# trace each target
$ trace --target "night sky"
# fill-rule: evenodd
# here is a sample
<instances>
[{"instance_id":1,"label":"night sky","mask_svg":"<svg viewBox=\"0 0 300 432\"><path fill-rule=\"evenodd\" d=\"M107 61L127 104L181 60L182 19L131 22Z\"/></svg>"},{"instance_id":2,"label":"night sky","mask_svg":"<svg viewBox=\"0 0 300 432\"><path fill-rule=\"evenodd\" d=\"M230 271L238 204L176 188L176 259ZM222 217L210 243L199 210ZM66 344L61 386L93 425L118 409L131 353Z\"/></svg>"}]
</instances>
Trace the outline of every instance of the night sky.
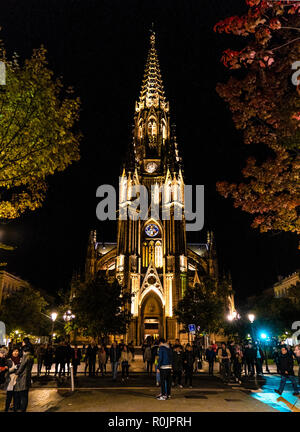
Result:
<instances>
[{"instance_id":1,"label":"night sky","mask_svg":"<svg viewBox=\"0 0 300 432\"><path fill-rule=\"evenodd\" d=\"M215 35L213 25L222 18L243 11L243 0L163 0L149 1L133 0L6 0L1 6L0 24L2 28L1 36L9 53L17 52L21 59L31 56L32 49L43 44L48 51L49 64L57 76L62 75L66 86L72 85L82 101L80 128L84 136L81 145L81 160L72 165L65 171L49 178L49 190L43 208L0 227L0 239L18 247L14 252L3 254L9 270L51 294L62 288L67 289L73 271L83 267L89 230L97 228L103 241L116 241L116 227L112 222L98 222L95 215L96 202L95 189L104 183L117 185L120 169L130 141L135 101L138 97L149 44L149 29L154 21L159 57L167 98L170 102L172 120L177 124L177 137L184 164L185 180L187 184L205 184L205 227L201 232L189 235L189 240L196 242L205 241L207 229L214 229L220 268L231 272L237 301L273 285L279 275L286 276L299 268L296 236L288 233L273 233L261 234L250 227L250 216L233 207L232 202L219 196L214 185L220 180L239 180L241 168L251 149L242 145L242 135L234 129L230 111L214 90L217 82L225 82L229 74L220 62L222 50L234 46L238 47L239 41L226 35Z\"/></svg>"}]
</instances>

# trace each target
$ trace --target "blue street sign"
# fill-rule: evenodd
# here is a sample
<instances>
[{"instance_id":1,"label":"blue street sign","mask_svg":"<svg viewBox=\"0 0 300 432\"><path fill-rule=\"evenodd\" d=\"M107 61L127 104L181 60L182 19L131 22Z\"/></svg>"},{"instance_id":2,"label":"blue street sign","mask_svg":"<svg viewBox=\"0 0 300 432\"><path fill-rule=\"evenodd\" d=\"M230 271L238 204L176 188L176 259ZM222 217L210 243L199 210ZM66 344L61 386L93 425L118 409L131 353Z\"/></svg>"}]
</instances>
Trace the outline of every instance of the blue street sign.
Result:
<instances>
[{"instance_id":1,"label":"blue street sign","mask_svg":"<svg viewBox=\"0 0 300 432\"><path fill-rule=\"evenodd\" d=\"M196 328L195 324L189 324L188 327L190 333L195 333L196 329Z\"/></svg>"}]
</instances>

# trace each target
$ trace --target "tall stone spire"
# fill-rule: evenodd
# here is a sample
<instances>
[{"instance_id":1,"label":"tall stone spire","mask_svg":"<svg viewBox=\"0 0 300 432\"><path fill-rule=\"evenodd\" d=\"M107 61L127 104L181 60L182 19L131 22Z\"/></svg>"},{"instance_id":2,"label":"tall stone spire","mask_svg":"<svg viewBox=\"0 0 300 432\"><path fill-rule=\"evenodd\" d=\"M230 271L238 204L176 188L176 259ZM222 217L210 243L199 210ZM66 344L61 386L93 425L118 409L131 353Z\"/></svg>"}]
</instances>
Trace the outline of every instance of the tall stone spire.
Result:
<instances>
[{"instance_id":1,"label":"tall stone spire","mask_svg":"<svg viewBox=\"0 0 300 432\"><path fill-rule=\"evenodd\" d=\"M145 69L139 100L136 104L136 111L138 112L143 109L152 107L153 105L155 108L159 107L167 111L169 110L169 105L165 97L163 84L157 52L155 44L155 32L151 29L150 42L150 47L148 53Z\"/></svg>"}]
</instances>

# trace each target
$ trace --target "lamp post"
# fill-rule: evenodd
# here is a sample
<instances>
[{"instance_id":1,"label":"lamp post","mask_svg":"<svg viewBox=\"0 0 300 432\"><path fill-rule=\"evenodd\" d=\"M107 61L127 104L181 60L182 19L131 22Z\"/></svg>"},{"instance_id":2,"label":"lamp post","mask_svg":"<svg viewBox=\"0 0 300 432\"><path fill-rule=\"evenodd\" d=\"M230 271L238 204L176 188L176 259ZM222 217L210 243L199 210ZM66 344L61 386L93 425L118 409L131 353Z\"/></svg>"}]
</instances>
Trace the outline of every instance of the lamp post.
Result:
<instances>
[{"instance_id":1,"label":"lamp post","mask_svg":"<svg viewBox=\"0 0 300 432\"><path fill-rule=\"evenodd\" d=\"M54 329L54 324L58 314L56 312L52 312L51 314L52 324L51 334L51 338L52 340Z\"/></svg>"},{"instance_id":2,"label":"lamp post","mask_svg":"<svg viewBox=\"0 0 300 432\"><path fill-rule=\"evenodd\" d=\"M263 343L264 351L266 366L266 373L270 373L270 371L268 367L268 358L266 346L267 339L268 337L266 333L262 332L260 336L261 340L262 338Z\"/></svg>"}]
</instances>

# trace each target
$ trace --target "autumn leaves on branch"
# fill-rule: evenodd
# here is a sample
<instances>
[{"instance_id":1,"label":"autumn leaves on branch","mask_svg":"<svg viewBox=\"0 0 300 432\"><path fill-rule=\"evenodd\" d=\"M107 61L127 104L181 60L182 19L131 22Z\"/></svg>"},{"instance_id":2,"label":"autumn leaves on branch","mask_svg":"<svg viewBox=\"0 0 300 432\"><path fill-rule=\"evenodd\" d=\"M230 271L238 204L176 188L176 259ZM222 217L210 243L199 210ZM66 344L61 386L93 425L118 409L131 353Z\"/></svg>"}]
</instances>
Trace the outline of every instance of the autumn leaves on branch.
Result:
<instances>
[{"instance_id":1,"label":"autumn leaves on branch","mask_svg":"<svg viewBox=\"0 0 300 432\"><path fill-rule=\"evenodd\" d=\"M61 80L53 78L53 73L48 67L46 57L46 50L42 47L33 51L33 56L21 65L16 55L12 60L7 60L5 51L2 46L0 60L5 63L6 75L6 85L1 86L0 93L0 220L12 219L17 217L27 210L34 210L43 204L47 188L47 177L58 171L62 171L74 161L79 160L79 147L80 133L73 130L79 118L80 98L73 97L72 89L64 90Z\"/></svg>"},{"instance_id":2,"label":"autumn leaves on branch","mask_svg":"<svg viewBox=\"0 0 300 432\"><path fill-rule=\"evenodd\" d=\"M300 234L299 206L300 202L299 174L300 168L299 146L300 140L300 80L297 87L292 82L293 69L291 65L300 60L300 3L295 1L246 0L249 9L245 15L230 17L216 24L214 28L216 32L236 35L245 38L245 47L241 50L225 49L221 60L226 67L235 71L226 84L217 84L217 92L229 105L236 128L243 131L244 143L253 146L253 154L255 155L259 146L264 146L265 156L263 160L258 161L255 156L248 159L242 173L246 181L239 184L230 184L224 181L217 184L218 191L225 197L232 196L235 206L253 215L253 226L262 232L271 230L288 231Z\"/></svg>"}]
</instances>

